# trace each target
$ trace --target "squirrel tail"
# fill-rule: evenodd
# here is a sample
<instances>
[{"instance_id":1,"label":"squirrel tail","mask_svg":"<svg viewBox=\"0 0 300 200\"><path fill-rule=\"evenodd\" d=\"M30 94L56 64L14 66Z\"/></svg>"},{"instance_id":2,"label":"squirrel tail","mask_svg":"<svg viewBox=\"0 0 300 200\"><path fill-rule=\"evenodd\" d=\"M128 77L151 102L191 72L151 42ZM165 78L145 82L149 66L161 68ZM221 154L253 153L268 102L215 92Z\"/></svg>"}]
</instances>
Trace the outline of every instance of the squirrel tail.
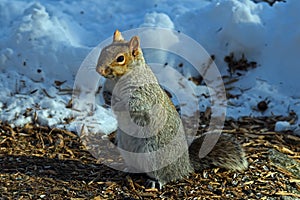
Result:
<instances>
[{"instance_id":1,"label":"squirrel tail","mask_svg":"<svg viewBox=\"0 0 300 200\"><path fill-rule=\"evenodd\" d=\"M243 171L248 168L248 163L243 148L233 136L226 134L221 134L218 141L209 154L203 158L199 158L199 151L202 144L205 136L202 136L195 139L193 141L189 148L189 152L190 160L195 170L196 171L200 171L209 168L213 166L227 169L237 171Z\"/></svg>"}]
</instances>

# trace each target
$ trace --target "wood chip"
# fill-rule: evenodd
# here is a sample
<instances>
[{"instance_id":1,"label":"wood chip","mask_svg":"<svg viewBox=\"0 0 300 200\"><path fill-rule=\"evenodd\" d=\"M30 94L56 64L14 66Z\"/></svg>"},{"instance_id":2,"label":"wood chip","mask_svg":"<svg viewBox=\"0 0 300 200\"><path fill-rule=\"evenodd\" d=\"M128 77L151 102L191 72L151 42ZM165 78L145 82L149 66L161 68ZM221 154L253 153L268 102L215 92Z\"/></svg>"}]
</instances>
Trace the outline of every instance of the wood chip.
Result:
<instances>
[{"instance_id":1,"label":"wood chip","mask_svg":"<svg viewBox=\"0 0 300 200\"><path fill-rule=\"evenodd\" d=\"M128 174L105 166L101 161L117 162L109 157L94 158L80 139L75 133L64 130L50 128L36 124L27 124L23 127L12 127L0 122L0 195L5 199L13 199L17 197L25 199L41 199L41 195L45 199L169 199L241 199L246 197L250 199L267 199L271 196L278 197L282 196L299 197L296 191L300 189L300 179L297 175L297 165L300 161L300 154L299 137L283 133L273 132L276 121L291 121L294 116L274 116L255 118L245 117L235 121L231 120L225 120L224 133L233 135L241 142L249 162L249 168L243 172L237 173L218 168L210 168L198 173L191 174L188 178L166 184L161 190L155 189L148 189L143 186L147 178L142 174ZM277 151L279 158L273 160L269 158L273 151ZM112 134L107 140L114 140L116 135ZM204 119L200 121L204 124L210 122ZM199 133L205 132L206 125L203 129ZM95 142L99 142L96 137ZM281 162L282 166L277 164Z\"/></svg>"},{"instance_id":2,"label":"wood chip","mask_svg":"<svg viewBox=\"0 0 300 200\"><path fill-rule=\"evenodd\" d=\"M290 196L300 198L300 194L297 194L284 191L279 191L275 193L276 195L283 196Z\"/></svg>"}]
</instances>

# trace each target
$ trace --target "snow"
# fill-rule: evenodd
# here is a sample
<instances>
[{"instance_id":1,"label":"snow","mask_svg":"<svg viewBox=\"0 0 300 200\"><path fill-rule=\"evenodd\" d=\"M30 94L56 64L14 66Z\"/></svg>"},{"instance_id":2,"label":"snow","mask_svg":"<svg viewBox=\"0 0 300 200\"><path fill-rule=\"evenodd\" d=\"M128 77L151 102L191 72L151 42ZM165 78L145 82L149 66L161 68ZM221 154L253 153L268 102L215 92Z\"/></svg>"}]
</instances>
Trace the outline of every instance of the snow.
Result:
<instances>
[{"instance_id":1,"label":"snow","mask_svg":"<svg viewBox=\"0 0 300 200\"><path fill-rule=\"evenodd\" d=\"M240 76L238 81L231 84L236 88L231 92L239 97L228 100L227 118L237 118L243 116L256 116L287 115L292 111L300 116L300 86L299 82L300 68L297 64L300 50L300 1L289 0L285 3L281 2L275 3L272 7L265 3L255 3L249 0L208 0L196 1L190 0L182 1L178 0L150 1L111 1L107 0L97 1L70 1L54 1L40 0L39 2L27 0L0 0L0 7L0 71L0 120L7 122L15 126L21 126L30 122L35 122L52 127L58 127L76 131L77 123L69 123L75 112L69 107L75 78L82 63L93 49L95 57L99 53L99 49L94 49L103 41L110 41L115 28L124 31L140 27L159 27L173 29L189 36L203 46L209 54L215 55L215 62L222 75L228 75L227 68L223 58L233 52L238 59L243 53L248 60L257 62L258 66L245 72ZM96 125L93 131L107 134L116 129L117 123L111 111L102 107L100 102L96 106L94 115L78 119L85 120ZM150 60L158 55L158 60L171 66L178 66L182 61L174 57L162 54L150 54L144 53ZM268 102L268 109L263 112L256 109L258 103L264 100ZM290 125L278 122L276 130L286 130ZM201 86L191 86L202 94L208 91ZM206 99L202 99L200 109L204 110L208 103ZM183 70L184 76L195 75L192 71ZM92 69L89 73L93 76L98 76ZM99 76L100 84L104 81ZM160 80L164 81L160 74Z\"/></svg>"},{"instance_id":2,"label":"snow","mask_svg":"<svg viewBox=\"0 0 300 200\"><path fill-rule=\"evenodd\" d=\"M286 121L279 121L277 122L276 122L275 126L275 130L276 132L289 131L293 131L294 134L295 132L295 134L300 136L300 127L297 125L293 125Z\"/></svg>"}]
</instances>

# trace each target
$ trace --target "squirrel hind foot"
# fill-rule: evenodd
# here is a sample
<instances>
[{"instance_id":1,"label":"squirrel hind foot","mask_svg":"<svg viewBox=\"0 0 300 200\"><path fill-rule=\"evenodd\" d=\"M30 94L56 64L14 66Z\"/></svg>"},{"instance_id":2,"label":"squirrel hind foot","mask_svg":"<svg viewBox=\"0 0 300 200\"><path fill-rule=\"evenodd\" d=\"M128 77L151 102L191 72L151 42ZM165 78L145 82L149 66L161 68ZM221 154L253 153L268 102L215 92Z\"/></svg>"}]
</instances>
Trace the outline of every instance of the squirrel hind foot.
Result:
<instances>
[{"instance_id":1,"label":"squirrel hind foot","mask_svg":"<svg viewBox=\"0 0 300 200\"><path fill-rule=\"evenodd\" d=\"M147 180L145 184L145 187L148 188L154 189L155 188L159 190L161 190L164 184L160 182L157 180L155 180L150 178L148 179Z\"/></svg>"}]
</instances>

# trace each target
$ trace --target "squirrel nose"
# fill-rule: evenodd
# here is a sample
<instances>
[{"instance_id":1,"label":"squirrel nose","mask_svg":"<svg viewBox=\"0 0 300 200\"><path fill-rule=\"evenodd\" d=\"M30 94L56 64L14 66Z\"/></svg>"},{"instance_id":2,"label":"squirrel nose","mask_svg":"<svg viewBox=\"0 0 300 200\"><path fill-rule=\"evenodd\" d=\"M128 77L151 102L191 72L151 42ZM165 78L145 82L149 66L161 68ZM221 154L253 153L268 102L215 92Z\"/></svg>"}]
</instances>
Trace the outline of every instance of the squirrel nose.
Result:
<instances>
[{"instance_id":1,"label":"squirrel nose","mask_svg":"<svg viewBox=\"0 0 300 200\"><path fill-rule=\"evenodd\" d=\"M104 76L104 77L110 73L110 71L109 67L105 66L99 66L98 68L97 66L97 71L100 75Z\"/></svg>"},{"instance_id":2,"label":"squirrel nose","mask_svg":"<svg viewBox=\"0 0 300 200\"><path fill-rule=\"evenodd\" d=\"M96 71L101 75L103 75L105 71L105 67L101 66L97 66Z\"/></svg>"}]
</instances>

